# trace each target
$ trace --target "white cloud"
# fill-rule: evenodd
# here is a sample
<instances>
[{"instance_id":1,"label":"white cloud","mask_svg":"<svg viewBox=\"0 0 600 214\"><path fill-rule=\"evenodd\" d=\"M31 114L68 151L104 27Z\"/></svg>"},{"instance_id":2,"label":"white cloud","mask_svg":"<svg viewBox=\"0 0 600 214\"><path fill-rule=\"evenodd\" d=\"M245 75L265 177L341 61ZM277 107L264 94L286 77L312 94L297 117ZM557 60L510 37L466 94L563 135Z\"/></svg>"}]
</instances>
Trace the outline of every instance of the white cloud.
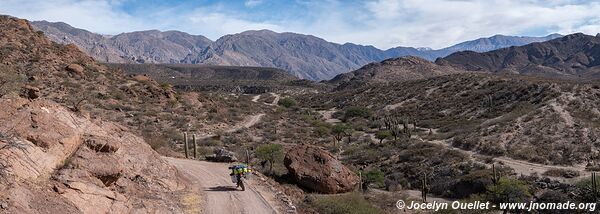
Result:
<instances>
[{"instance_id":1,"label":"white cloud","mask_svg":"<svg viewBox=\"0 0 600 214\"><path fill-rule=\"evenodd\" d=\"M402 1L386 0L365 2L365 8L372 14L372 18L366 21L369 26L366 31L372 32L372 36L360 36L361 43L369 42L380 47L391 47L399 44L419 46L444 47L461 41L499 34L517 35L531 32L534 29L546 31L536 33L546 33L557 32L566 34L581 31L590 34L595 34L600 25L598 21L600 8L600 4L596 2L587 2L583 4L578 4L574 1L525 1L511 0L477 1L420 0L406 0ZM587 20L597 20L591 23Z\"/></svg>"},{"instance_id":2,"label":"white cloud","mask_svg":"<svg viewBox=\"0 0 600 214\"><path fill-rule=\"evenodd\" d=\"M238 33L243 31L252 30L268 29L276 31L281 31L284 29L275 24L249 21L231 16L223 13L209 11L209 10L200 9L193 12L188 18L190 21L190 27L188 27L190 32L197 32L212 39L215 39L223 35Z\"/></svg>"},{"instance_id":3,"label":"white cloud","mask_svg":"<svg viewBox=\"0 0 600 214\"><path fill-rule=\"evenodd\" d=\"M246 10L235 11L226 6L227 2L208 5L162 6L166 8L154 8L147 6L141 9L148 11L126 12L119 8L128 0L58 0L52 1L30 0L0 0L0 13L34 20L63 21L77 27L101 33L108 34L147 29L178 30L204 35L214 40L225 34L237 33L246 30L269 29L280 32L285 31L314 35L339 43L351 42L361 44L371 44L383 49L398 46L407 46L440 48L467 40L499 34L516 35L542 35L556 32L564 34L580 32L594 35L600 31L600 2L575 0L401 0L381 0L357 1L329 0L325 1L305 0L290 1L287 7L275 8L281 11L260 11L269 14L295 14L289 17L269 16L266 20ZM241 5L249 8L264 4L265 0L247 0ZM306 9L299 13L293 13L302 9Z\"/></svg>"},{"instance_id":4,"label":"white cloud","mask_svg":"<svg viewBox=\"0 0 600 214\"><path fill-rule=\"evenodd\" d=\"M36 20L59 21L65 22L73 26L107 34L111 34L136 30L147 29L150 25L128 14L114 10L114 6L120 3L120 1L100 1L90 0L82 1L68 0L46 1L22 0L4 0L0 2L0 13L7 14L31 20Z\"/></svg>"}]
</instances>

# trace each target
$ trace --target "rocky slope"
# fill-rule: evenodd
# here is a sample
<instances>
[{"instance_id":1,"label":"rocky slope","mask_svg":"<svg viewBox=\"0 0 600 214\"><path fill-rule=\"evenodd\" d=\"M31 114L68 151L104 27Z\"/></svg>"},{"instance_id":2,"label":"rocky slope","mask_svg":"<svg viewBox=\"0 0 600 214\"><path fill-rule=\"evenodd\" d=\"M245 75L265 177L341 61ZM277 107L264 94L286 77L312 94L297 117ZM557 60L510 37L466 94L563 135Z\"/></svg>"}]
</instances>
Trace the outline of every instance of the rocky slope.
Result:
<instances>
[{"instance_id":1,"label":"rocky slope","mask_svg":"<svg viewBox=\"0 0 600 214\"><path fill-rule=\"evenodd\" d=\"M439 55L442 57L448 55L455 52L463 51L486 52L503 48L514 46L519 46L526 45L532 43L538 42L542 42L562 37L564 35L556 34L552 34L542 37L513 36L499 35L495 35L491 37L478 39L464 42L445 48L438 50L445 53Z\"/></svg>"},{"instance_id":2,"label":"rocky slope","mask_svg":"<svg viewBox=\"0 0 600 214\"><path fill-rule=\"evenodd\" d=\"M546 164L585 164L589 161L598 161L599 124L598 97L600 93L600 86L594 82L570 81L513 75L500 75L480 73L462 73L460 74L446 75L425 79L404 81L400 84L374 84L358 87L348 87L330 94L316 95L300 102L315 105L322 109L329 109L333 107L340 109L356 106L368 106L367 110L380 117L392 115L407 121L415 120L421 126L438 130L442 139L458 147L479 152L486 155L503 156Z\"/></svg>"},{"instance_id":3,"label":"rocky slope","mask_svg":"<svg viewBox=\"0 0 600 214\"><path fill-rule=\"evenodd\" d=\"M416 57L409 56L405 57L384 60L383 62L371 63L357 70L351 72L338 75L328 82L338 85L345 86L355 86L368 83L373 84L395 82L410 80L423 79L449 74L460 73L461 71L448 66L443 66L437 65L429 61Z\"/></svg>"},{"instance_id":4,"label":"rocky slope","mask_svg":"<svg viewBox=\"0 0 600 214\"><path fill-rule=\"evenodd\" d=\"M32 22L32 24L35 28L42 31L53 41L63 44L75 44L87 54L100 61L120 63L126 62L149 63L177 63L186 56L191 53L200 51L207 47L212 41L203 36L193 35L177 31L168 31L162 32L154 30L124 33L114 36L105 36L89 32L85 30L72 27L65 23L59 22L53 23L44 21Z\"/></svg>"},{"instance_id":5,"label":"rocky slope","mask_svg":"<svg viewBox=\"0 0 600 214\"><path fill-rule=\"evenodd\" d=\"M159 87L156 82L130 78L117 71L96 64L94 60L80 51L73 45L60 45L52 42L33 29L26 20L0 15L0 105L0 154L0 212L17 213L106 213L165 212L184 213L186 208L179 200L189 192L182 191L188 182L181 177L175 169L164 161L135 131L124 125L134 126L127 121L117 119L125 117L126 111L114 109L144 101L160 107L173 99L173 91ZM119 96L114 96L116 92L120 92ZM107 121L119 121L119 124Z\"/></svg>"},{"instance_id":6,"label":"rocky slope","mask_svg":"<svg viewBox=\"0 0 600 214\"><path fill-rule=\"evenodd\" d=\"M375 58L384 59L384 54L373 47L349 46L345 48L341 45L328 42L322 39L312 36L290 33L277 33L266 30L250 31L237 34L224 36L216 41L203 51L195 55L191 55L182 62L189 63L196 63L216 65L233 65L275 67L284 69L301 78L317 80L318 79L329 79L334 75L370 62ZM375 55L368 55L370 51Z\"/></svg>"},{"instance_id":7,"label":"rocky slope","mask_svg":"<svg viewBox=\"0 0 600 214\"><path fill-rule=\"evenodd\" d=\"M217 65L273 67L283 69L298 77L307 79L318 80L330 79L338 74L357 69L369 63L402 56L416 56L430 60L445 56L454 52L463 50L484 51L541 41L555 38L559 35L551 35L544 37L529 37L495 36L462 43L444 49L436 50L423 48L399 47L383 50L378 49L372 46L366 46L347 43L342 45L329 42L313 36L291 33L276 33L268 30L250 31L224 36L213 42L201 36L195 36L176 31L160 32L154 30L120 34L112 37L103 36L72 27L64 23L53 23L41 21L32 23L38 29L42 31L54 41L61 43L74 43L84 51L98 60L105 62L121 63L126 62L149 63L187 63Z\"/></svg>"},{"instance_id":8,"label":"rocky slope","mask_svg":"<svg viewBox=\"0 0 600 214\"><path fill-rule=\"evenodd\" d=\"M0 211L10 213L148 213L165 212L180 213L184 212L179 200L185 193L184 188L187 181L181 179L178 171L160 158L143 139L132 134L124 127L112 123L98 122L77 115L56 103L44 100L34 101L23 99L0 99L0 106L3 110L0 114L0 178L0 202L6 205Z\"/></svg>"},{"instance_id":9,"label":"rocky slope","mask_svg":"<svg viewBox=\"0 0 600 214\"><path fill-rule=\"evenodd\" d=\"M597 59L600 58L600 37L596 36L591 36L578 33L545 42L535 43L523 46L507 48L497 50L484 53L468 52L470 51L454 53L442 59L437 60L436 63L442 65L447 65L470 71L482 71L498 73L515 73L531 75L538 75L571 78L595 78L600 77L600 65Z\"/></svg>"}]
</instances>

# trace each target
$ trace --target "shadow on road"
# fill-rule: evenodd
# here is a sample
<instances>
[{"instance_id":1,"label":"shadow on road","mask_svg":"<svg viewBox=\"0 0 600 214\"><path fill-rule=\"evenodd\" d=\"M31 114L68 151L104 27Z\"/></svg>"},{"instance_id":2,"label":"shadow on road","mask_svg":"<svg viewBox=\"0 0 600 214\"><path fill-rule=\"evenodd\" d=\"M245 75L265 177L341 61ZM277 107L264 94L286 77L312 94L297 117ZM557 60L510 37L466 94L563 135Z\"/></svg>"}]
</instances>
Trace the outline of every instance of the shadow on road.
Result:
<instances>
[{"instance_id":1,"label":"shadow on road","mask_svg":"<svg viewBox=\"0 0 600 214\"><path fill-rule=\"evenodd\" d=\"M232 186L217 186L216 187L212 187L208 188L209 189L205 191L239 191L236 187Z\"/></svg>"}]
</instances>

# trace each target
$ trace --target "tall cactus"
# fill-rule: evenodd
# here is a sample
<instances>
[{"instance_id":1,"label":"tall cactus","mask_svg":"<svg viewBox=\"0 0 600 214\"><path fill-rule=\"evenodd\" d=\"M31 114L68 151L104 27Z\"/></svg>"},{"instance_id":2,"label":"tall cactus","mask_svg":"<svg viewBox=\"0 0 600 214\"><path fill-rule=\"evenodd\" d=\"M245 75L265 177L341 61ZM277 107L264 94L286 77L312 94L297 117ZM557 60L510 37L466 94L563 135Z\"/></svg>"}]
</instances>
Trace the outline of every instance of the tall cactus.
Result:
<instances>
[{"instance_id":1,"label":"tall cactus","mask_svg":"<svg viewBox=\"0 0 600 214\"><path fill-rule=\"evenodd\" d=\"M591 180L592 184L592 188L594 200L595 202L597 199L598 192L597 189L598 188L596 172L592 172L592 173L591 177L592 176Z\"/></svg>"},{"instance_id":2,"label":"tall cactus","mask_svg":"<svg viewBox=\"0 0 600 214\"><path fill-rule=\"evenodd\" d=\"M415 118L413 118L413 130L416 134L417 130L417 119Z\"/></svg>"},{"instance_id":3,"label":"tall cactus","mask_svg":"<svg viewBox=\"0 0 600 214\"><path fill-rule=\"evenodd\" d=\"M492 181L494 185L497 185L499 181L499 176L498 176L496 171L495 164L492 164L492 172L493 174Z\"/></svg>"},{"instance_id":4,"label":"tall cactus","mask_svg":"<svg viewBox=\"0 0 600 214\"><path fill-rule=\"evenodd\" d=\"M196 134L194 134L192 135L193 149L193 159L196 159L197 157L197 147Z\"/></svg>"},{"instance_id":5,"label":"tall cactus","mask_svg":"<svg viewBox=\"0 0 600 214\"><path fill-rule=\"evenodd\" d=\"M422 200L424 203L427 202L427 194L429 190L429 186L427 184L427 177L426 173L423 173L423 177L421 183L421 192Z\"/></svg>"},{"instance_id":6,"label":"tall cactus","mask_svg":"<svg viewBox=\"0 0 600 214\"><path fill-rule=\"evenodd\" d=\"M189 149L188 140L188 136L187 132L184 132L184 150L186 159L189 158L189 154L188 149Z\"/></svg>"}]
</instances>

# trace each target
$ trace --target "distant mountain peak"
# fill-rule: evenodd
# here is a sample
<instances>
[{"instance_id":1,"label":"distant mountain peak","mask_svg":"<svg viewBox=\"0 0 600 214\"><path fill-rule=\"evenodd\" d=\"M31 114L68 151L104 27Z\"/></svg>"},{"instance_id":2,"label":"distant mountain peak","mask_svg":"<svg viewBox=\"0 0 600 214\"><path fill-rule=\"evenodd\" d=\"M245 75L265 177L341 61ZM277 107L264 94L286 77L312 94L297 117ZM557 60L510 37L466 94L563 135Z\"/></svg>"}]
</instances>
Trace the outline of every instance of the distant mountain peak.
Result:
<instances>
[{"instance_id":1,"label":"distant mountain peak","mask_svg":"<svg viewBox=\"0 0 600 214\"><path fill-rule=\"evenodd\" d=\"M440 65L448 65L470 71L485 71L490 72L513 73L548 76L555 76L568 78L591 77L597 78L600 77L600 47L600 38L580 33L574 33L557 39L520 46L505 48L483 53L468 51L457 52L435 62Z\"/></svg>"},{"instance_id":2,"label":"distant mountain peak","mask_svg":"<svg viewBox=\"0 0 600 214\"><path fill-rule=\"evenodd\" d=\"M253 66L274 67L286 70L295 75L302 78L317 80L330 79L338 74L351 71L369 63L404 56L417 56L431 61L458 51L470 50L480 52L544 41L554 37L518 37L501 35L464 42L447 48L436 50L424 47L415 48L409 47L397 47L386 50L381 50L369 45L359 45L351 43L337 44L315 36L288 32L279 33L267 29L246 31L235 34L226 35L214 41L199 35L192 35L178 31L167 31L163 32L156 30L139 31L115 35L108 37L71 27L67 24L60 24L42 21L33 23L34 27L45 32L50 39L62 43L74 43L87 53L100 61L121 63L125 62L144 63L184 63L218 65Z\"/></svg>"}]
</instances>

